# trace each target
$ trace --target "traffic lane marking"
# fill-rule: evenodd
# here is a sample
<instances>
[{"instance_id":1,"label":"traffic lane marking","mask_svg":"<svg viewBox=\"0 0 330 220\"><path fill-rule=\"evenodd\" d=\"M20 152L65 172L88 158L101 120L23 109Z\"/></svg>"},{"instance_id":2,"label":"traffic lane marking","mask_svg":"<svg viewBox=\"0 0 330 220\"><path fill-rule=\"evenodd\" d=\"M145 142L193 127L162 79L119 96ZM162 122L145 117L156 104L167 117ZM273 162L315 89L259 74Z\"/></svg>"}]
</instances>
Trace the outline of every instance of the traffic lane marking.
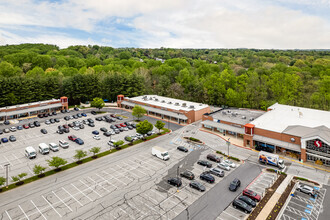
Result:
<instances>
[{"instance_id":1,"label":"traffic lane marking","mask_svg":"<svg viewBox=\"0 0 330 220\"><path fill-rule=\"evenodd\" d=\"M78 203L81 207L84 206L82 202L80 201L85 200L86 202L86 200L84 196L77 193L78 192L74 193L71 193L66 189L64 187L60 188L66 193L67 193L67 196L64 198L66 198L70 199L68 198L74 199L70 201L74 201ZM85 204L86 205L88 202L85 203ZM71 190L70 190L71 192L73 191Z\"/></svg>"},{"instance_id":2,"label":"traffic lane marking","mask_svg":"<svg viewBox=\"0 0 330 220\"><path fill-rule=\"evenodd\" d=\"M55 211L53 212L55 212L59 215L60 219L62 216L55 208L42 194L42 199L43 197L44 201L46 201L49 206ZM54 215L50 215L48 214L46 215L52 216Z\"/></svg>"},{"instance_id":3,"label":"traffic lane marking","mask_svg":"<svg viewBox=\"0 0 330 220\"><path fill-rule=\"evenodd\" d=\"M40 214L45 220L47 220L47 219L40 210L35 204L32 200L30 200L31 202Z\"/></svg>"}]
</instances>

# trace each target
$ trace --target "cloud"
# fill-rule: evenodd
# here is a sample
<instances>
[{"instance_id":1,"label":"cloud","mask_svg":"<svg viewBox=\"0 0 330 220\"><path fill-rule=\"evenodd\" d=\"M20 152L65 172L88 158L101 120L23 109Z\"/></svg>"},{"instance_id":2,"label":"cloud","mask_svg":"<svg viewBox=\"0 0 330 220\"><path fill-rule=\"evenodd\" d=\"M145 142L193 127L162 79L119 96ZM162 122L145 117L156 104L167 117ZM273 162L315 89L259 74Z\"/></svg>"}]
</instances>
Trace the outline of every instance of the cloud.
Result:
<instances>
[{"instance_id":1,"label":"cloud","mask_svg":"<svg viewBox=\"0 0 330 220\"><path fill-rule=\"evenodd\" d=\"M49 43L54 42L60 46L65 47L71 44L91 44L95 43L117 47L146 47L150 48L161 47L188 48L242 48L311 49L330 48L330 19L327 12L330 7L330 0L248 0L244 1L218 0L169 0L165 1L143 0L127 0L123 1L113 0L74 0L52 1L22 0L10 1L0 0L0 45L4 42L17 43L30 41L35 42L39 41Z\"/></svg>"}]
</instances>

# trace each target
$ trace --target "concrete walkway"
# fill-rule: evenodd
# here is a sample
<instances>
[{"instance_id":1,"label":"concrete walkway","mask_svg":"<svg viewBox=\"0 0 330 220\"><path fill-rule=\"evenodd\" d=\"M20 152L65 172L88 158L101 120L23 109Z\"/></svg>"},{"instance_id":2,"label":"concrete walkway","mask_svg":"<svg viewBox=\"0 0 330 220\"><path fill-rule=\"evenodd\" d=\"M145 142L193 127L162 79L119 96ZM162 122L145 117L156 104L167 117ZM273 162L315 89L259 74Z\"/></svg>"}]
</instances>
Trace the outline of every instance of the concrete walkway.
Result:
<instances>
[{"instance_id":1,"label":"concrete walkway","mask_svg":"<svg viewBox=\"0 0 330 220\"><path fill-rule=\"evenodd\" d=\"M281 196L284 192L288 185L291 181L293 177L293 175L289 174L287 176L277 189L265 206L261 211L257 217L256 220L263 220L267 219L268 216L274 207Z\"/></svg>"}]
</instances>

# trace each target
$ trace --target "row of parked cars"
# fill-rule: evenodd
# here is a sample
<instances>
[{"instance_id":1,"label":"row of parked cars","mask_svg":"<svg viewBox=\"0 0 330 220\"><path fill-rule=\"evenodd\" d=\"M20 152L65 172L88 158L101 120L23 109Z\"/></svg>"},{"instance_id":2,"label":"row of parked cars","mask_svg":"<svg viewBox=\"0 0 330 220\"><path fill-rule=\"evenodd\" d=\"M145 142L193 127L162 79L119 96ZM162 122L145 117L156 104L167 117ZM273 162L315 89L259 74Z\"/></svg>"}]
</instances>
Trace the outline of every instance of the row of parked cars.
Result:
<instances>
[{"instance_id":1,"label":"row of parked cars","mask_svg":"<svg viewBox=\"0 0 330 220\"><path fill-rule=\"evenodd\" d=\"M60 140L59 143L60 144L53 143L49 143L48 145L45 143L41 143L39 144L38 149L39 153L43 155L49 154L50 151L56 152L59 151L59 146L65 149L69 147L69 143L68 142L64 140ZM29 159L33 159L37 157L37 152L35 148L31 146L29 146L25 148L25 156Z\"/></svg>"},{"instance_id":2,"label":"row of parked cars","mask_svg":"<svg viewBox=\"0 0 330 220\"><path fill-rule=\"evenodd\" d=\"M13 142L17 141L16 140L16 137L14 135L10 135L9 138L3 137L2 139L1 137L0 144L3 143L7 143L8 141Z\"/></svg>"},{"instance_id":3,"label":"row of parked cars","mask_svg":"<svg viewBox=\"0 0 330 220\"><path fill-rule=\"evenodd\" d=\"M87 114L85 113L76 113L78 114L74 114L70 116L66 116L65 115L64 120L68 121L72 119L77 119L83 117L87 117Z\"/></svg>"}]
</instances>

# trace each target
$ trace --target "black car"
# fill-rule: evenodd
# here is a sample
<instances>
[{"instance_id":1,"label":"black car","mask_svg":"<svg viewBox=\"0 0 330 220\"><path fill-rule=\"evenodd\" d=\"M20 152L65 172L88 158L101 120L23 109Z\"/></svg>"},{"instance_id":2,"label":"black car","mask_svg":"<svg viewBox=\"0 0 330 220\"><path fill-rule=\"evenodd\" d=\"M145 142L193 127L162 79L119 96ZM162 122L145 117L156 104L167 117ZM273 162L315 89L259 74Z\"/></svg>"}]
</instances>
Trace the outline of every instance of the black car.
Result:
<instances>
[{"instance_id":1,"label":"black car","mask_svg":"<svg viewBox=\"0 0 330 220\"><path fill-rule=\"evenodd\" d=\"M102 134L108 137L111 136L111 132L106 131L107 132L105 132Z\"/></svg>"},{"instance_id":2,"label":"black car","mask_svg":"<svg viewBox=\"0 0 330 220\"><path fill-rule=\"evenodd\" d=\"M238 199L235 199L232 204L234 208L239 209L245 212L246 213L251 213L252 209L252 207L243 201Z\"/></svg>"},{"instance_id":3,"label":"black car","mask_svg":"<svg viewBox=\"0 0 330 220\"><path fill-rule=\"evenodd\" d=\"M91 111L91 114L96 115L96 112L95 111Z\"/></svg>"},{"instance_id":4,"label":"black car","mask_svg":"<svg viewBox=\"0 0 330 220\"><path fill-rule=\"evenodd\" d=\"M34 121L34 125L37 127L41 126L39 125L41 124L37 121Z\"/></svg>"},{"instance_id":5,"label":"black car","mask_svg":"<svg viewBox=\"0 0 330 220\"><path fill-rule=\"evenodd\" d=\"M125 128L121 127L119 128L118 128L120 132L123 132L125 130L123 129Z\"/></svg>"},{"instance_id":6,"label":"black car","mask_svg":"<svg viewBox=\"0 0 330 220\"><path fill-rule=\"evenodd\" d=\"M74 124L73 123L69 123L68 126L72 128L74 127Z\"/></svg>"},{"instance_id":7,"label":"black car","mask_svg":"<svg viewBox=\"0 0 330 220\"><path fill-rule=\"evenodd\" d=\"M132 130L134 128L130 125L129 125L126 127L130 130Z\"/></svg>"},{"instance_id":8,"label":"black car","mask_svg":"<svg viewBox=\"0 0 330 220\"><path fill-rule=\"evenodd\" d=\"M105 132L109 131L105 128L104 127L100 128L101 131Z\"/></svg>"},{"instance_id":9,"label":"black car","mask_svg":"<svg viewBox=\"0 0 330 220\"><path fill-rule=\"evenodd\" d=\"M178 146L177 149L177 150L185 152L188 152L188 149L186 147L182 146Z\"/></svg>"},{"instance_id":10,"label":"black car","mask_svg":"<svg viewBox=\"0 0 330 220\"><path fill-rule=\"evenodd\" d=\"M6 125L9 125L10 123L10 122L6 120L7 121L4 121L5 126Z\"/></svg>"},{"instance_id":11,"label":"black car","mask_svg":"<svg viewBox=\"0 0 330 220\"><path fill-rule=\"evenodd\" d=\"M47 134L47 130L45 129L41 129L40 131L42 132L40 133Z\"/></svg>"},{"instance_id":12,"label":"black car","mask_svg":"<svg viewBox=\"0 0 330 220\"><path fill-rule=\"evenodd\" d=\"M57 113L56 112L52 112L52 115L57 115Z\"/></svg>"},{"instance_id":13,"label":"black car","mask_svg":"<svg viewBox=\"0 0 330 220\"><path fill-rule=\"evenodd\" d=\"M45 113L44 112L43 117L48 117L48 115L49 114Z\"/></svg>"},{"instance_id":14,"label":"black car","mask_svg":"<svg viewBox=\"0 0 330 220\"><path fill-rule=\"evenodd\" d=\"M58 123L59 122L61 121L57 118L53 120L56 120L54 121Z\"/></svg>"},{"instance_id":15,"label":"black car","mask_svg":"<svg viewBox=\"0 0 330 220\"><path fill-rule=\"evenodd\" d=\"M111 130L112 129L116 129L116 126L114 125L110 125Z\"/></svg>"},{"instance_id":16,"label":"black car","mask_svg":"<svg viewBox=\"0 0 330 220\"><path fill-rule=\"evenodd\" d=\"M136 124L132 124L130 125L134 128L136 128Z\"/></svg>"},{"instance_id":17,"label":"black car","mask_svg":"<svg viewBox=\"0 0 330 220\"><path fill-rule=\"evenodd\" d=\"M3 134L3 130L1 128L0 131L0 135Z\"/></svg>"},{"instance_id":18,"label":"black car","mask_svg":"<svg viewBox=\"0 0 330 220\"><path fill-rule=\"evenodd\" d=\"M211 174L204 172L200 175L200 179L210 183L214 183L215 181L215 179Z\"/></svg>"},{"instance_id":19,"label":"black car","mask_svg":"<svg viewBox=\"0 0 330 220\"><path fill-rule=\"evenodd\" d=\"M189 183L189 185L190 187L198 190L202 192L205 191L205 186L199 182L195 181L193 181Z\"/></svg>"},{"instance_id":20,"label":"black car","mask_svg":"<svg viewBox=\"0 0 330 220\"><path fill-rule=\"evenodd\" d=\"M212 161L215 162L220 163L221 162L221 158L220 158L217 156L213 154L208 154L207 157L207 159Z\"/></svg>"},{"instance_id":21,"label":"black car","mask_svg":"<svg viewBox=\"0 0 330 220\"><path fill-rule=\"evenodd\" d=\"M250 198L246 196L242 195L237 198L237 199L241 200L252 207L256 207L256 202L254 201Z\"/></svg>"},{"instance_id":22,"label":"black car","mask_svg":"<svg viewBox=\"0 0 330 220\"><path fill-rule=\"evenodd\" d=\"M76 141L75 142L80 145L83 145L84 143L84 141L82 139L78 138L74 140Z\"/></svg>"},{"instance_id":23,"label":"black car","mask_svg":"<svg viewBox=\"0 0 330 220\"><path fill-rule=\"evenodd\" d=\"M86 120L90 123L94 123L94 120L90 118L89 118Z\"/></svg>"},{"instance_id":24,"label":"black car","mask_svg":"<svg viewBox=\"0 0 330 220\"><path fill-rule=\"evenodd\" d=\"M85 128L83 124L80 124L79 127L80 129L84 129Z\"/></svg>"},{"instance_id":25,"label":"black car","mask_svg":"<svg viewBox=\"0 0 330 220\"><path fill-rule=\"evenodd\" d=\"M16 141L16 139L14 135L10 135L9 137L9 141L14 142Z\"/></svg>"},{"instance_id":26,"label":"black car","mask_svg":"<svg viewBox=\"0 0 330 220\"><path fill-rule=\"evenodd\" d=\"M211 166L213 165L209 162L204 160L199 160L197 163L197 164L208 167L209 168L213 167Z\"/></svg>"},{"instance_id":27,"label":"black car","mask_svg":"<svg viewBox=\"0 0 330 220\"><path fill-rule=\"evenodd\" d=\"M38 115L39 118L43 118L43 115L41 114Z\"/></svg>"},{"instance_id":28,"label":"black car","mask_svg":"<svg viewBox=\"0 0 330 220\"><path fill-rule=\"evenodd\" d=\"M75 111L79 111L79 108L75 107L74 108Z\"/></svg>"},{"instance_id":29,"label":"black car","mask_svg":"<svg viewBox=\"0 0 330 220\"><path fill-rule=\"evenodd\" d=\"M75 119L78 119L78 116L77 115L73 115L71 116Z\"/></svg>"},{"instance_id":30,"label":"black car","mask_svg":"<svg viewBox=\"0 0 330 220\"><path fill-rule=\"evenodd\" d=\"M185 171L181 173L180 174L181 177L184 177L190 180L193 180L195 178L194 174L190 171L186 171L188 170Z\"/></svg>"},{"instance_id":31,"label":"black car","mask_svg":"<svg viewBox=\"0 0 330 220\"><path fill-rule=\"evenodd\" d=\"M61 113L65 113L67 112L63 109L62 108Z\"/></svg>"},{"instance_id":32,"label":"black car","mask_svg":"<svg viewBox=\"0 0 330 220\"><path fill-rule=\"evenodd\" d=\"M230 184L229 189L231 191L236 191L240 185L241 183L239 179L235 178Z\"/></svg>"},{"instance_id":33,"label":"black car","mask_svg":"<svg viewBox=\"0 0 330 220\"><path fill-rule=\"evenodd\" d=\"M103 117L96 117L95 120L100 121L104 120L101 118Z\"/></svg>"},{"instance_id":34,"label":"black car","mask_svg":"<svg viewBox=\"0 0 330 220\"><path fill-rule=\"evenodd\" d=\"M64 118L66 121L70 120L70 117L69 116L65 116Z\"/></svg>"},{"instance_id":35,"label":"black car","mask_svg":"<svg viewBox=\"0 0 330 220\"><path fill-rule=\"evenodd\" d=\"M115 117L119 120L123 120L123 118L119 116Z\"/></svg>"},{"instance_id":36,"label":"black car","mask_svg":"<svg viewBox=\"0 0 330 220\"><path fill-rule=\"evenodd\" d=\"M180 178L174 177L169 179L168 178L167 182L172 185L175 186L180 187L182 184L182 182Z\"/></svg>"},{"instance_id":37,"label":"black car","mask_svg":"<svg viewBox=\"0 0 330 220\"><path fill-rule=\"evenodd\" d=\"M78 112L77 117L81 118L83 116L79 113Z\"/></svg>"},{"instance_id":38,"label":"black car","mask_svg":"<svg viewBox=\"0 0 330 220\"><path fill-rule=\"evenodd\" d=\"M87 124L91 127L95 127L95 125L96 124L92 123Z\"/></svg>"}]
</instances>

